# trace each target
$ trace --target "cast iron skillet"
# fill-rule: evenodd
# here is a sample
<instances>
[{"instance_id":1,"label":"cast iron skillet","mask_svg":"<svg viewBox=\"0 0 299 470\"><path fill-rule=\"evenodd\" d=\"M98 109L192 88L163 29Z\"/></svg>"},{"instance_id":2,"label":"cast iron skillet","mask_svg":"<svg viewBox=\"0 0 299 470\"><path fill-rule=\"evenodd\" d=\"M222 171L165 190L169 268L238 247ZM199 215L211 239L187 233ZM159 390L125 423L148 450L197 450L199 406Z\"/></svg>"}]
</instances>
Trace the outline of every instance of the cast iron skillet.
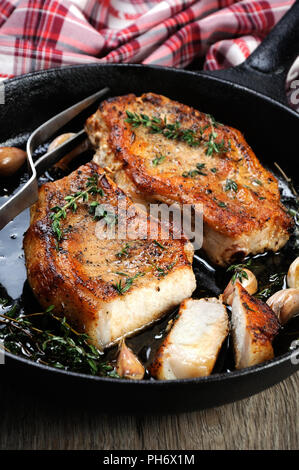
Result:
<instances>
[{"instance_id":1,"label":"cast iron skillet","mask_svg":"<svg viewBox=\"0 0 299 470\"><path fill-rule=\"evenodd\" d=\"M144 92L150 91L165 95L216 116L217 120L244 131L247 140L264 164L270 163L275 158L298 184L296 172L298 145L297 138L299 115L288 107L284 91L284 84L288 69L299 51L299 4L297 2L251 57L239 67L224 71L198 73L166 68L124 64L118 65L104 65L94 64L68 67L29 74L6 82L5 89L6 104L0 107L0 144L23 146L29 134L39 125L50 117L77 101L107 85L112 89L111 95L120 95L132 92L138 95ZM214 374L205 378L171 381L142 381L138 382L90 376L58 370L34 363L8 353L5 366L1 367L2 376L17 381L20 389L30 386L41 394L49 392L52 397L56 392L65 399L73 397L77 402L90 396L93 404L101 403L106 410L127 409L138 411L174 411L199 409L218 405L247 397L275 384L294 373L299 366L291 363L291 353L287 353L263 364L251 368L224 374Z\"/></svg>"}]
</instances>

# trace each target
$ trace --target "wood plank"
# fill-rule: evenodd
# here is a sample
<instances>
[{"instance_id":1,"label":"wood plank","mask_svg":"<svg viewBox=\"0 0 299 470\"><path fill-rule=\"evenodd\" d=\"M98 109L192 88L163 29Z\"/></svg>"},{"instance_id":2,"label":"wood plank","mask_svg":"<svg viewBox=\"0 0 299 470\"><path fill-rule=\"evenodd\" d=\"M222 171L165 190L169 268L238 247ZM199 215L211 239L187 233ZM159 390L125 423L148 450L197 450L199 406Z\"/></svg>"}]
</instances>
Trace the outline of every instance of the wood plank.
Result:
<instances>
[{"instance_id":1,"label":"wood plank","mask_svg":"<svg viewBox=\"0 0 299 470\"><path fill-rule=\"evenodd\" d=\"M127 449L134 450L143 449L166 450L226 449L298 449L299 439L298 425L299 421L298 391L299 387L299 372L283 382L253 397L217 408L178 415L163 415L135 416L92 413L83 409L72 409L64 403L59 407L48 404L22 394L17 390L12 390L9 385L1 384L0 390L1 408L0 433L0 449L109 449Z\"/></svg>"}]
</instances>

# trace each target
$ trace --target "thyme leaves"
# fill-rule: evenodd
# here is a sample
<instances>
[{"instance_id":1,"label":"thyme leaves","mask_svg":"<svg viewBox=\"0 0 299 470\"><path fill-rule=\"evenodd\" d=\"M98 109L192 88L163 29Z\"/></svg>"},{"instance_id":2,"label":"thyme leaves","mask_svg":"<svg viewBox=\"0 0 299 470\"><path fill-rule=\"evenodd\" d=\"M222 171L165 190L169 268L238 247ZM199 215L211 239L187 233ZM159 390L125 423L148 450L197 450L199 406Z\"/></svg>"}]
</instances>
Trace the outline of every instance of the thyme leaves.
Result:
<instances>
[{"instance_id":1,"label":"thyme leaves","mask_svg":"<svg viewBox=\"0 0 299 470\"><path fill-rule=\"evenodd\" d=\"M118 219L117 215L113 212L108 210L106 206L98 203L95 209L95 214L94 219L97 220L104 220L108 227L116 224Z\"/></svg>"},{"instance_id":2,"label":"thyme leaves","mask_svg":"<svg viewBox=\"0 0 299 470\"><path fill-rule=\"evenodd\" d=\"M226 181L225 188L224 188L226 192L232 190L232 191L237 192L238 190L238 185L235 181L231 179L227 179Z\"/></svg>"},{"instance_id":3,"label":"thyme leaves","mask_svg":"<svg viewBox=\"0 0 299 470\"><path fill-rule=\"evenodd\" d=\"M227 204L225 202L221 201L220 201L215 198L215 202L217 202L217 205L222 208L226 208L227 206Z\"/></svg>"},{"instance_id":4,"label":"thyme leaves","mask_svg":"<svg viewBox=\"0 0 299 470\"><path fill-rule=\"evenodd\" d=\"M192 147L198 147L203 143L206 148L206 155L211 156L218 153L224 153L230 151L231 147L230 140L227 145L224 140L216 141L218 135L215 131L215 127L219 127L221 124L216 122L212 116L208 115L207 116L210 122L202 128L199 128L199 133L195 130L191 128L183 128L178 120L173 123L169 123L166 116L163 118L155 116L149 116L145 114L133 112L126 110L126 117L125 122L131 124L133 128L136 128L142 126L148 129L152 134L161 134L166 138L172 140L177 140L183 142ZM206 137L205 131L210 128L211 132Z\"/></svg>"},{"instance_id":5,"label":"thyme leaves","mask_svg":"<svg viewBox=\"0 0 299 470\"><path fill-rule=\"evenodd\" d=\"M164 268L162 268L153 263L152 262L152 266L156 269L158 277L165 277L172 269L175 266L176 262L175 260L174 262Z\"/></svg>"},{"instance_id":6,"label":"thyme leaves","mask_svg":"<svg viewBox=\"0 0 299 470\"><path fill-rule=\"evenodd\" d=\"M208 174L201 170L206 167L204 163L198 163L195 169L187 171L182 174L182 176L186 178L186 177L190 177L192 178L197 176L200 175L206 176Z\"/></svg>"},{"instance_id":7,"label":"thyme leaves","mask_svg":"<svg viewBox=\"0 0 299 470\"><path fill-rule=\"evenodd\" d=\"M269 282L265 285L264 285L262 290L259 291L255 296L261 300L265 301L272 295L279 290L283 288L283 283L286 275L285 271L280 273L275 273L269 276Z\"/></svg>"},{"instance_id":8,"label":"thyme leaves","mask_svg":"<svg viewBox=\"0 0 299 470\"><path fill-rule=\"evenodd\" d=\"M252 261L251 262L251 258L247 263L243 264L236 264L232 265L227 268L227 272L232 272L233 270L233 275L231 281L233 285L236 281L237 280L239 280L242 285L242 279L248 279L248 275L246 271L244 269L250 266Z\"/></svg>"},{"instance_id":9,"label":"thyme leaves","mask_svg":"<svg viewBox=\"0 0 299 470\"><path fill-rule=\"evenodd\" d=\"M112 284L113 288L117 291L119 295L123 295L125 293L132 287L134 280L145 275L145 273L138 273L135 275L131 277L124 273L117 272L116 274L124 276L126 276L126 279L124 283L123 283L121 279L120 281L114 284Z\"/></svg>"},{"instance_id":10,"label":"thyme leaves","mask_svg":"<svg viewBox=\"0 0 299 470\"><path fill-rule=\"evenodd\" d=\"M204 144L206 148L206 155L209 156L213 156L214 153L225 153L229 151L230 149L230 142L228 146L227 147L223 138L220 142L216 142L216 137L217 139L218 135L215 131L212 131L209 135L208 141L204 143Z\"/></svg>"},{"instance_id":11,"label":"thyme leaves","mask_svg":"<svg viewBox=\"0 0 299 470\"><path fill-rule=\"evenodd\" d=\"M253 312L255 311L245 302L242 303L245 308L250 311L254 311Z\"/></svg>"},{"instance_id":12,"label":"thyme leaves","mask_svg":"<svg viewBox=\"0 0 299 470\"><path fill-rule=\"evenodd\" d=\"M88 335L79 333L68 324L65 317L61 318L53 314L54 306L50 306L44 312L25 315L16 314L15 306L13 306L10 311L5 314L0 314L0 322L3 326L0 330L0 337L3 343L5 350L55 368L94 375L114 377L116 373L114 367L108 362L103 360L102 354L95 346L90 343Z\"/></svg>"},{"instance_id":13,"label":"thyme leaves","mask_svg":"<svg viewBox=\"0 0 299 470\"><path fill-rule=\"evenodd\" d=\"M129 254L128 251L130 247L130 244L128 243L126 243L121 249L117 254L116 252L116 257L120 259L120 258L124 257L128 257Z\"/></svg>"},{"instance_id":14,"label":"thyme leaves","mask_svg":"<svg viewBox=\"0 0 299 470\"><path fill-rule=\"evenodd\" d=\"M54 206L51 210L52 212L50 216L52 220L52 230L57 242L59 242L62 240L63 236L61 228L61 219L67 219L67 211L70 210L74 213L77 211L79 201L86 202L89 200L89 195L95 195L100 194L102 197L104 194L102 189L98 187L98 176L99 175L95 174L88 178L85 190L77 192L71 195L66 196L64 199L67 203L63 206ZM93 209L95 203L91 203L90 209ZM59 248L59 246L56 242L56 248Z\"/></svg>"},{"instance_id":15,"label":"thyme leaves","mask_svg":"<svg viewBox=\"0 0 299 470\"><path fill-rule=\"evenodd\" d=\"M143 126L149 129L151 133L156 134L161 134L168 139L173 140L178 140L184 142L193 147L199 146L201 142L201 137L198 138L195 131L192 129L186 129L182 128L179 120L174 123L168 123L165 115L164 119L154 116L149 117L148 115L135 113L126 110L127 117L124 121L132 125L133 128Z\"/></svg>"},{"instance_id":16,"label":"thyme leaves","mask_svg":"<svg viewBox=\"0 0 299 470\"><path fill-rule=\"evenodd\" d=\"M157 246L163 250L166 250L167 248L159 242L156 240L154 240L153 243Z\"/></svg>"},{"instance_id":17,"label":"thyme leaves","mask_svg":"<svg viewBox=\"0 0 299 470\"><path fill-rule=\"evenodd\" d=\"M161 154L159 155L157 155L152 161L153 166L157 166L159 165L165 160L166 156Z\"/></svg>"}]
</instances>

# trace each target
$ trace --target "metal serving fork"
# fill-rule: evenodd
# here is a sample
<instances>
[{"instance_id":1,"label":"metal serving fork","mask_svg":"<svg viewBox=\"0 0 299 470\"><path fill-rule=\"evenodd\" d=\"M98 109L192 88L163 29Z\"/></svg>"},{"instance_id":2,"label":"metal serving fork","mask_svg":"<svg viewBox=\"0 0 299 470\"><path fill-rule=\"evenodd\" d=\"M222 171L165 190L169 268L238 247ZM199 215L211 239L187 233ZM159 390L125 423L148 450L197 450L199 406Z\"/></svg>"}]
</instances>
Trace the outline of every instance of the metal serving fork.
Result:
<instances>
[{"instance_id":1,"label":"metal serving fork","mask_svg":"<svg viewBox=\"0 0 299 470\"><path fill-rule=\"evenodd\" d=\"M107 87L88 97L63 111L46 122L39 127L31 134L27 143L27 160L30 178L23 187L6 202L0 207L0 230L8 224L8 223L24 210L36 202L38 198L38 189L37 178L55 163L73 149L80 145L81 153L88 148L88 140L85 132L83 129L75 135L50 152L43 155L34 163L32 155L39 145L43 144L61 128L75 117L109 92Z\"/></svg>"}]
</instances>

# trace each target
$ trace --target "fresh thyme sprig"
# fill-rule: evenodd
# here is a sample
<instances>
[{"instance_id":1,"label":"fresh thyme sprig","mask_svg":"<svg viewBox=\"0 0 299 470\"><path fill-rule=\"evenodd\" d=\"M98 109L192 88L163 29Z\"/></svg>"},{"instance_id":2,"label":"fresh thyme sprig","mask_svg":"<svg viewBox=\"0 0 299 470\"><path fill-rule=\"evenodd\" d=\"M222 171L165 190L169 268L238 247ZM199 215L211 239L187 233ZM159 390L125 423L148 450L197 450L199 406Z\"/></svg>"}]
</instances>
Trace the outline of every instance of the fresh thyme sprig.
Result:
<instances>
[{"instance_id":1,"label":"fresh thyme sprig","mask_svg":"<svg viewBox=\"0 0 299 470\"><path fill-rule=\"evenodd\" d=\"M245 308L250 311L254 312L254 310L245 302L242 303Z\"/></svg>"},{"instance_id":2,"label":"fresh thyme sprig","mask_svg":"<svg viewBox=\"0 0 299 470\"><path fill-rule=\"evenodd\" d=\"M193 147L197 147L200 145L202 138L197 136L195 131L192 129L186 129L182 128L180 123L181 122L177 121L173 124L168 123L166 116L162 119L158 117L154 116L150 117L148 115L135 113L126 110L127 117L125 121L126 122L132 125L133 129L142 126L147 127L151 133L156 134L161 134L165 137L172 140L178 140L184 142Z\"/></svg>"},{"instance_id":3,"label":"fresh thyme sprig","mask_svg":"<svg viewBox=\"0 0 299 470\"><path fill-rule=\"evenodd\" d=\"M207 113L207 117L209 118L211 124L214 128L218 128L223 126L223 124L215 120L215 119L212 115L208 114Z\"/></svg>"},{"instance_id":4,"label":"fresh thyme sprig","mask_svg":"<svg viewBox=\"0 0 299 470\"><path fill-rule=\"evenodd\" d=\"M126 280L123 284L121 280L118 282L114 284L112 284L113 288L117 291L119 295L122 295L130 289L133 284L134 280L145 275L145 273L138 273L132 277L128 277L128 275L127 274L118 272L116 274L124 276L127 276Z\"/></svg>"},{"instance_id":5,"label":"fresh thyme sprig","mask_svg":"<svg viewBox=\"0 0 299 470\"><path fill-rule=\"evenodd\" d=\"M128 257L128 251L130 247L129 243L126 243L116 255L117 258Z\"/></svg>"},{"instance_id":6,"label":"fresh thyme sprig","mask_svg":"<svg viewBox=\"0 0 299 470\"><path fill-rule=\"evenodd\" d=\"M192 147L199 147L203 142L206 149L206 155L211 156L215 153L224 153L231 150L231 144L229 140L227 146L223 138L219 143L215 140L218 135L215 131L215 127L222 125L216 122L212 116L207 115L211 123L199 129L200 135L198 135L194 129L182 128L179 120L172 124L168 123L165 115L164 119L154 116L149 117L148 115L142 113L140 114L126 110L127 117L124 121L130 124L135 128L142 126L147 127L152 134L160 134L169 139L182 141ZM205 134L205 130L210 127L211 131L206 138Z\"/></svg>"},{"instance_id":7,"label":"fresh thyme sprig","mask_svg":"<svg viewBox=\"0 0 299 470\"><path fill-rule=\"evenodd\" d=\"M236 264L232 265L227 268L227 272L229 272L233 271L234 273L231 280L232 284L233 284L237 281L235 280L239 280L242 285L242 279L248 279L248 275L246 271L244 271L244 269L250 266L252 262L251 258L247 263L243 264Z\"/></svg>"},{"instance_id":8,"label":"fresh thyme sprig","mask_svg":"<svg viewBox=\"0 0 299 470\"><path fill-rule=\"evenodd\" d=\"M158 277L162 277L166 276L169 272L174 266L176 263L176 261L174 261L174 262L167 266L163 269L156 265L157 264L152 263L152 266L156 269L158 273Z\"/></svg>"},{"instance_id":9,"label":"fresh thyme sprig","mask_svg":"<svg viewBox=\"0 0 299 470\"><path fill-rule=\"evenodd\" d=\"M163 250L166 250L167 248L159 242L156 240L154 240L153 243L157 246Z\"/></svg>"},{"instance_id":10,"label":"fresh thyme sprig","mask_svg":"<svg viewBox=\"0 0 299 470\"><path fill-rule=\"evenodd\" d=\"M238 185L235 181L231 179L227 179L226 181L225 188L224 188L226 192L232 190L232 191L237 192L238 190Z\"/></svg>"},{"instance_id":11,"label":"fresh thyme sprig","mask_svg":"<svg viewBox=\"0 0 299 470\"><path fill-rule=\"evenodd\" d=\"M204 144L206 147L206 155L209 156L213 156L215 152L216 153L223 153L227 152L231 150L231 142L232 141L228 140L228 145L226 145L224 139L217 143L215 139L219 136L218 135L215 130L215 126L217 128L223 124L216 122L216 121L213 116L209 115L207 115L210 121L210 125L205 126L208 128L211 127L211 131L208 137L208 141Z\"/></svg>"},{"instance_id":12,"label":"fresh thyme sprig","mask_svg":"<svg viewBox=\"0 0 299 470\"><path fill-rule=\"evenodd\" d=\"M53 314L54 307L50 306L45 312L23 315L17 314L15 306L8 312L0 315L0 322L3 326L0 330L0 337L6 351L23 356L30 359L56 368L95 375L115 377L116 373L114 367L106 361L103 361L102 353L94 346L88 342L89 338L86 334L82 334L73 329L67 322L65 318L60 318Z\"/></svg>"},{"instance_id":13,"label":"fresh thyme sprig","mask_svg":"<svg viewBox=\"0 0 299 470\"><path fill-rule=\"evenodd\" d=\"M206 154L207 156L211 156L215 153L225 153L229 151L230 151L231 147L230 141L228 141L228 145L226 145L224 140L223 138L220 142L216 142L215 138L216 139L218 135L213 129L212 131L209 135L208 141L204 144L206 147Z\"/></svg>"},{"instance_id":14,"label":"fresh thyme sprig","mask_svg":"<svg viewBox=\"0 0 299 470\"><path fill-rule=\"evenodd\" d=\"M159 155L157 155L152 161L153 166L157 166L159 165L165 160L166 156L161 154Z\"/></svg>"},{"instance_id":15,"label":"fresh thyme sprig","mask_svg":"<svg viewBox=\"0 0 299 470\"><path fill-rule=\"evenodd\" d=\"M283 273L275 273L269 276L269 281L256 295L256 297L260 299L261 300L265 301L273 294L278 290L283 288L283 282L285 278L286 274L287 273L281 272Z\"/></svg>"},{"instance_id":16,"label":"fresh thyme sprig","mask_svg":"<svg viewBox=\"0 0 299 470\"><path fill-rule=\"evenodd\" d=\"M108 226L111 226L117 223L118 218L116 214L113 212L109 211L105 205L102 205L98 203L95 209L95 214L94 219L97 220L103 219Z\"/></svg>"},{"instance_id":17,"label":"fresh thyme sprig","mask_svg":"<svg viewBox=\"0 0 299 470\"><path fill-rule=\"evenodd\" d=\"M61 219L66 219L68 209L72 210L72 212L76 212L78 207L78 202L81 198L83 202L87 202L89 198L89 194L92 195L100 194L102 197L104 194L102 188L98 188L98 175L96 174L90 177L89 177L86 185L86 189L65 197L66 204L62 207L58 206L51 208L52 214L49 216L52 220L52 230L58 242L62 240L63 236L61 228ZM92 208L94 203L92 203L90 208Z\"/></svg>"},{"instance_id":18,"label":"fresh thyme sprig","mask_svg":"<svg viewBox=\"0 0 299 470\"><path fill-rule=\"evenodd\" d=\"M215 197L213 197L213 199L215 202L216 204L217 202L218 207L225 208L227 207L227 204L224 202L219 200Z\"/></svg>"},{"instance_id":19,"label":"fresh thyme sprig","mask_svg":"<svg viewBox=\"0 0 299 470\"><path fill-rule=\"evenodd\" d=\"M0 306L5 307L6 307L7 303L8 305L8 300L6 299L4 299L0 298Z\"/></svg>"},{"instance_id":20,"label":"fresh thyme sprig","mask_svg":"<svg viewBox=\"0 0 299 470\"><path fill-rule=\"evenodd\" d=\"M203 163L198 163L195 169L187 171L182 174L182 176L186 178L186 177L190 177L192 178L198 176L196 175L201 175L205 176L208 174L201 170L205 167L205 164Z\"/></svg>"}]
</instances>

